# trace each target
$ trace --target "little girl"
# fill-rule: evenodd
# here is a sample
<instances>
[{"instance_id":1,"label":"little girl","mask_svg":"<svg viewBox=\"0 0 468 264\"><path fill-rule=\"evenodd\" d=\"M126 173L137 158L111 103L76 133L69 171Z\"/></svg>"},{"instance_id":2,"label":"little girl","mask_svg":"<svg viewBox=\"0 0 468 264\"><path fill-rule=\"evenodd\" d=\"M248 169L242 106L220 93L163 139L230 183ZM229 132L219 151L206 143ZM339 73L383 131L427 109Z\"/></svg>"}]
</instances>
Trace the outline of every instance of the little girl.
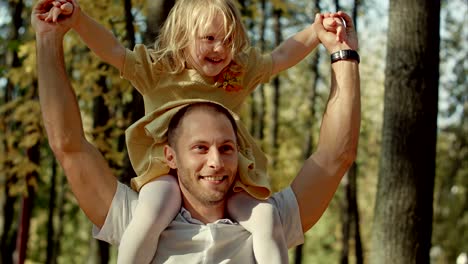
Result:
<instances>
[{"instance_id":1,"label":"little girl","mask_svg":"<svg viewBox=\"0 0 468 264\"><path fill-rule=\"evenodd\" d=\"M268 82L272 76L295 65L313 50L320 43L311 25L286 40L270 54L263 55L256 49L249 46L247 34L241 20L241 14L232 0L178 0L172 9L152 50L138 43L132 51L125 48L119 43L113 34L83 12L75 0L53 0L50 12L40 15L43 20L57 22L59 16L70 21L73 28L93 52L105 61L119 69L122 77L130 81L144 98L145 116L126 130L128 154L138 176L131 181L132 188L139 192L139 201L131 222L124 233L119 246L118 263L150 263L156 251L159 236L180 210L181 197L176 177L169 175L169 168L164 161L163 148L167 141L166 134L168 122L174 113L168 110L165 118L155 118L153 113L166 109L165 104L179 100L205 99L217 102L237 113L246 99L258 84ZM235 194L229 201L227 207L229 215L238 221L247 230L252 233L254 255L258 263L288 263L287 246L282 232L274 229L281 226L278 213L272 205L265 201L271 194L270 184L266 173L267 159L243 125L238 120L239 158L238 178L233 187ZM330 17L324 20L325 28L341 37L342 23L338 17ZM265 219L274 219L266 224Z\"/></svg>"}]
</instances>

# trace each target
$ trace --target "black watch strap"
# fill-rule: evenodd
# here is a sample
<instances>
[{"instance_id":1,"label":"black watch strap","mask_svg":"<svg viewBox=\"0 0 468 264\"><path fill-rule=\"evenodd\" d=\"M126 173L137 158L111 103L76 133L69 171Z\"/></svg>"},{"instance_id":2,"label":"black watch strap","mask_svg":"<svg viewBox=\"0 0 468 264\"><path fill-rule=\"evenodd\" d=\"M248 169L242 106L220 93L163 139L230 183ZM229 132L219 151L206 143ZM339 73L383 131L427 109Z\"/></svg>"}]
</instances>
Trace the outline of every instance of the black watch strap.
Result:
<instances>
[{"instance_id":1,"label":"black watch strap","mask_svg":"<svg viewBox=\"0 0 468 264\"><path fill-rule=\"evenodd\" d=\"M331 63L333 63L342 60L354 60L358 62L359 64L360 60L360 57L358 53L354 50L349 49L347 50L340 50L331 54Z\"/></svg>"}]
</instances>

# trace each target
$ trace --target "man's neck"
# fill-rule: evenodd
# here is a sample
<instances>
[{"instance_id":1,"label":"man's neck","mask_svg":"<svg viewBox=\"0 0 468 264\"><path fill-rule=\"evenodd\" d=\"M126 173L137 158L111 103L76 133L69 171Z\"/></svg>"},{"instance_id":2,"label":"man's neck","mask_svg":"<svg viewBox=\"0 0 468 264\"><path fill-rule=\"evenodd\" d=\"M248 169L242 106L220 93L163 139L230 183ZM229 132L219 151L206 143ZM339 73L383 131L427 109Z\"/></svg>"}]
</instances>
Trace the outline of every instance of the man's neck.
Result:
<instances>
[{"instance_id":1,"label":"man's neck","mask_svg":"<svg viewBox=\"0 0 468 264\"><path fill-rule=\"evenodd\" d=\"M226 203L224 202L214 205L206 205L196 202L190 201L183 196L183 207L189 211L192 217L204 223L205 224L214 222L218 220L226 217L225 211L225 207Z\"/></svg>"}]
</instances>

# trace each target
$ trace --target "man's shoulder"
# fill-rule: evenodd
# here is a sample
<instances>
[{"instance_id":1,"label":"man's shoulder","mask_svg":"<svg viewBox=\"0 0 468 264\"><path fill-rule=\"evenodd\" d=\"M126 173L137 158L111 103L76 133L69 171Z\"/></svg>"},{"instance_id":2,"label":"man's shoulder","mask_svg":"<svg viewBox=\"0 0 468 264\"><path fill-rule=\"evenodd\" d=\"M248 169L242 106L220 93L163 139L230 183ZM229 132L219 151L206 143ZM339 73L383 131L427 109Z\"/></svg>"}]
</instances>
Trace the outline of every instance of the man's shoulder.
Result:
<instances>
[{"instance_id":1,"label":"man's shoulder","mask_svg":"<svg viewBox=\"0 0 468 264\"><path fill-rule=\"evenodd\" d=\"M268 200L271 203L278 207L285 206L283 205L289 204L289 206L293 206L296 205L297 207L297 202L296 197L291 187L292 186L287 186L287 187L273 194Z\"/></svg>"}]
</instances>

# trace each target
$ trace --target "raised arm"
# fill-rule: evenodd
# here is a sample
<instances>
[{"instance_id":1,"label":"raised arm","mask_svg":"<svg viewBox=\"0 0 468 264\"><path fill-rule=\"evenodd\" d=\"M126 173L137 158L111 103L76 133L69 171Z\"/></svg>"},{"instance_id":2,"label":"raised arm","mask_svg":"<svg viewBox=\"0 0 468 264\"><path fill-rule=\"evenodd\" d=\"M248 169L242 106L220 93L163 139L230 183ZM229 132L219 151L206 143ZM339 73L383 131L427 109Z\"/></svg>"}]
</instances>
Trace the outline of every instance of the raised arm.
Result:
<instances>
[{"instance_id":1,"label":"raised arm","mask_svg":"<svg viewBox=\"0 0 468 264\"><path fill-rule=\"evenodd\" d=\"M332 64L331 68L332 72L331 89L325 112L323 116L317 150L306 162L292 184L292 188L297 198L304 232L310 229L319 219L323 214L337 189L342 178L356 157L360 125L360 85L358 61L352 60L340 60ZM322 18L317 16L314 25L317 29L317 33L321 41L330 53L348 49L356 50L358 46L356 34L351 18L343 13L339 13L345 20L347 25L345 38L343 42L337 41L335 35L325 31L321 25Z\"/></svg>"},{"instance_id":2,"label":"raised arm","mask_svg":"<svg viewBox=\"0 0 468 264\"><path fill-rule=\"evenodd\" d=\"M49 23L39 19L39 15L45 12L48 5L52 1L44 0L39 0L33 11L31 20L36 32L37 61L39 96L44 125L48 136L49 143L57 159L63 168L73 192L76 197L81 208L92 222L100 228L103 224L116 190L117 181L101 154L87 141L84 135L80 113L75 95L66 74L64 63L63 43L63 37L69 29L68 25L61 23Z\"/></svg>"},{"instance_id":3,"label":"raised arm","mask_svg":"<svg viewBox=\"0 0 468 264\"><path fill-rule=\"evenodd\" d=\"M123 67L125 55L125 48L117 39L112 32L107 29L85 13L81 9L77 0L53 0L55 7L62 5L62 7L67 3L72 2L73 8L70 16L63 12L57 23L62 23L69 24L78 34L87 46L100 58L104 61L112 65L121 71Z\"/></svg>"},{"instance_id":4,"label":"raised arm","mask_svg":"<svg viewBox=\"0 0 468 264\"><path fill-rule=\"evenodd\" d=\"M317 35L315 28L312 24L284 41L272 51L273 69L272 74L274 75L297 64L313 50L317 47L320 42ZM342 38L342 24L340 19L337 14L329 14L323 21L324 26L327 31L335 33L338 38Z\"/></svg>"}]
</instances>

